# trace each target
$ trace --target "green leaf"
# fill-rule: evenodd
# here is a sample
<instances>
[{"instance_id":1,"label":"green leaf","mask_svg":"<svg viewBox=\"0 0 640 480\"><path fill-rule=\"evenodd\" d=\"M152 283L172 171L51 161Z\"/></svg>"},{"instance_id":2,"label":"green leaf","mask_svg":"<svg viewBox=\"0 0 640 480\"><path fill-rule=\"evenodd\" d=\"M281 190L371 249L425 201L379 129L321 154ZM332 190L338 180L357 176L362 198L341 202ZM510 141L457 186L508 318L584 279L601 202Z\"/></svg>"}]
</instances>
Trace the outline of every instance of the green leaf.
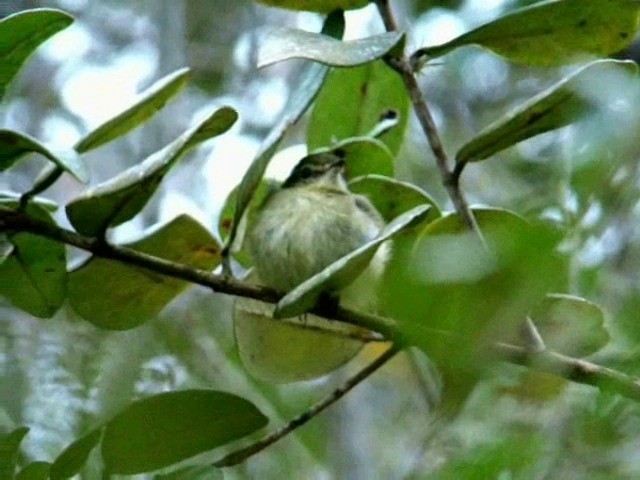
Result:
<instances>
[{"instance_id":1,"label":"green leaf","mask_svg":"<svg viewBox=\"0 0 640 480\"><path fill-rule=\"evenodd\" d=\"M0 191L0 205L10 206L12 208L17 208L19 204L22 194L17 192L9 191ZM30 202L35 203L49 212L54 212L60 207L57 203L49 199L41 197L35 197L31 199L30 198Z\"/></svg>"},{"instance_id":2,"label":"green leaf","mask_svg":"<svg viewBox=\"0 0 640 480\"><path fill-rule=\"evenodd\" d=\"M98 327L106 329L121 330L133 328L156 316L172 300L189 286L187 282L161 275L147 270L106 259L94 257L69 274L69 301L74 310L81 316ZM126 246L143 253L196 268L212 270L220 263L220 247L215 239L204 227L188 216L182 215L139 240Z\"/></svg>"},{"instance_id":3,"label":"green leaf","mask_svg":"<svg viewBox=\"0 0 640 480\"><path fill-rule=\"evenodd\" d=\"M184 87L189 78L190 72L189 68L183 68L172 73L157 81L141 94L135 104L97 128L76 144L75 150L80 153L85 153L115 139L127 133L146 121L158 112L173 97Z\"/></svg>"},{"instance_id":4,"label":"green leaf","mask_svg":"<svg viewBox=\"0 0 640 480\"><path fill-rule=\"evenodd\" d=\"M60 480L70 478L79 473L82 468L85 464L91 452L99 442L102 435L102 427L92 431L70 444L55 460L51 466L50 471L50 476L51 480Z\"/></svg>"},{"instance_id":5,"label":"green leaf","mask_svg":"<svg viewBox=\"0 0 640 480\"><path fill-rule=\"evenodd\" d=\"M279 301L273 314L274 318L287 318L303 314L312 308L317 302L319 297L323 291L336 290L346 286L365 269L381 244L409 226L425 219L430 209L428 205L422 205L412 209L398 217L386 226L375 239L336 261L292 290Z\"/></svg>"},{"instance_id":6,"label":"green leaf","mask_svg":"<svg viewBox=\"0 0 640 480\"><path fill-rule=\"evenodd\" d=\"M164 177L185 153L203 141L226 132L237 120L237 112L229 107L223 107L210 114L207 118L184 133L174 141L139 164L125 171L106 182L90 189L67 205L66 210L69 220L79 233L91 236L101 236L107 228L119 225L134 217L146 204L157 188Z\"/></svg>"},{"instance_id":7,"label":"green leaf","mask_svg":"<svg viewBox=\"0 0 640 480\"><path fill-rule=\"evenodd\" d=\"M413 184L378 175L369 175L356 178L349 182L349 191L366 196L373 204L384 219L388 222L415 207L426 204L431 207L426 220L431 221L441 216L440 209L432 198L425 192Z\"/></svg>"},{"instance_id":8,"label":"green leaf","mask_svg":"<svg viewBox=\"0 0 640 480\"><path fill-rule=\"evenodd\" d=\"M292 83L295 87L285 107L284 112L280 120L273 128L263 143L259 152L247 171L238 187L238 192L233 222L226 245L233 245L243 215L262 179L270 161L277 149L286 132L301 118L319 91L328 72L328 68L323 65L314 63L305 66L301 71L297 80ZM322 32L333 37L341 38L344 31L344 16L342 12L337 12L329 15L324 23Z\"/></svg>"},{"instance_id":9,"label":"green leaf","mask_svg":"<svg viewBox=\"0 0 640 480\"><path fill-rule=\"evenodd\" d=\"M272 32L265 38L258 55L258 67L260 68L283 61L297 58L310 60L331 66L342 67L353 67L374 61L384 56L402 40L404 34L399 32L389 32L361 39L348 41L341 41L326 35L288 28L281 28Z\"/></svg>"},{"instance_id":10,"label":"green leaf","mask_svg":"<svg viewBox=\"0 0 640 480\"><path fill-rule=\"evenodd\" d=\"M175 463L223 445L254 432L266 425L268 420L255 406L245 399L228 393L210 390L187 390L160 394L134 402L107 423L102 443L102 453L106 468L113 474L132 474L152 471Z\"/></svg>"},{"instance_id":11,"label":"green leaf","mask_svg":"<svg viewBox=\"0 0 640 480\"><path fill-rule=\"evenodd\" d=\"M394 155L396 155L403 141L409 112L409 99L403 83L399 75L388 67L383 61L377 61L359 67L347 69L332 69L314 105L307 129L307 142L310 150L328 146L337 141L352 137L365 136L375 127L387 111L394 111L399 117L399 124L380 137Z\"/></svg>"},{"instance_id":12,"label":"green leaf","mask_svg":"<svg viewBox=\"0 0 640 480\"><path fill-rule=\"evenodd\" d=\"M271 6L276 7L295 10L313 11L323 13L330 13L339 10L347 10L360 8L366 6L369 2L369 0L256 0L260 3Z\"/></svg>"},{"instance_id":13,"label":"green leaf","mask_svg":"<svg viewBox=\"0 0 640 480\"><path fill-rule=\"evenodd\" d=\"M191 467L185 467L170 473L166 474L155 475L153 480L223 480L223 474L221 470L211 466L195 466Z\"/></svg>"},{"instance_id":14,"label":"green leaf","mask_svg":"<svg viewBox=\"0 0 640 480\"><path fill-rule=\"evenodd\" d=\"M23 439L29 431L29 428L21 427L7 434L0 435L0 478L5 479L13 479L14 475L21 443Z\"/></svg>"},{"instance_id":15,"label":"green leaf","mask_svg":"<svg viewBox=\"0 0 640 480\"><path fill-rule=\"evenodd\" d=\"M47 462L41 461L37 461L31 463L26 466L20 471L16 477L16 480L49 480L49 476L50 468L51 464Z\"/></svg>"},{"instance_id":16,"label":"green leaf","mask_svg":"<svg viewBox=\"0 0 640 480\"><path fill-rule=\"evenodd\" d=\"M10 83L26 61L36 48L54 34L68 27L75 20L71 16L61 11L52 9L34 9L8 16L0 21L0 102L4 96Z\"/></svg>"},{"instance_id":17,"label":"green leaf","mask_svg":"<svg viewBox=\"0 0 640 480\"><path fill-rule=\"evenodd\" d=\"M638 28L640 4L634 0L549 0L513 11L491 22L441 45L420 49L419 54L431 58L442 56L459 47L475 44L486 48L515 62L544 67L560 65L580 61L593 56L601 57L620 51L632 42Z\"/></svg>"},{"instance_id":18,"label":"green leaf","mask_svg":"<svg viewBox=\"0 0 640 480\"><path fill-rule=\"evenodd\" d=\"M10 254L0 265L0 295L4 296L15 306L37 317L44 318L52 317L60 307L65 299L67 278L66 267L66 254L64 244L43 237L28 233L20 232L8 234L8 239L13 248ZM25 211L32 218L54 225L55 223L48 212L37 204L30 204Z\"/></svg>"},{"instance_id":19,"label":"green leaf","mask_svg":"<svg viewBox=\"0 0 640 480\"><path fill-rule=\"evenodd\" d=\"M583 357L594 354L608 344L610 337L605 327L605 314L600 306L583 298L564 294L548 294L542 302L533 309L531 316L544 340L546 346L550 349L572 357Z\"/></svg>"},{"instance_id":20,"label":"green leaf","mask_svg":"<svg viewBox=\"0 0 640 480\"><path fill-rule=\"evenodd\" d=\"M239 355L245 369L254 377L262 381L280 384L312 379L325 375L335 370L353 358L362 348L363 342L350 337L354 334L363 333L362 329L309 314L284 320L273 320L274 305L247 298L237 298L234 303L233 317L234 323L234 333ZM260 280L253 271L244 281L253 284L260 284Z\"/></svg>"},{"instance_id":21,"label":"green leaf","mask_svg":"<svg viewBox=\"0 0 640 480\"><path fill-rule=\"evenodd\" d=\"M326 152L333 152L340 151L346 162L345 171L345 178L349 179L369 174L376 174L390 177L393 175L394 167L394 158L388 147L381 141L374 138L364 137L346 138L333 146L321 148L311 151L310 154L316 154Z\"/></svg>"},{"instance_id":22,"label":"green leaf","mask_svg":"<svg viewBox=\"0 0 640 480\"><path fill-rule=\"evenodd\" d=\"M563 80L537 95L485 128L480 133L461 148L456 157L457 164L482 160L510 146L539 134L565 126L579 119L590 112L606 109L605 99L598 97L601 92L637 73L638 67L634 62L626 61L602 60L589 64Z\"/></svg>"},{"instance_id":23,"label":"green leaf","mask_svg":"<svg viewBox=\"0 0 640 480\"><path fill-rule=\"evenodd\" d=\"M25 155L29 153L37 153L42 155L53 162L60 168L70 173L81 182L86 183L88 180L88 171L86 166L74 150L64 150L54 151L30 137L21 133L9 130L0 130L0 171L8 169L17 161Z\"/></svg>"}]
</instances>

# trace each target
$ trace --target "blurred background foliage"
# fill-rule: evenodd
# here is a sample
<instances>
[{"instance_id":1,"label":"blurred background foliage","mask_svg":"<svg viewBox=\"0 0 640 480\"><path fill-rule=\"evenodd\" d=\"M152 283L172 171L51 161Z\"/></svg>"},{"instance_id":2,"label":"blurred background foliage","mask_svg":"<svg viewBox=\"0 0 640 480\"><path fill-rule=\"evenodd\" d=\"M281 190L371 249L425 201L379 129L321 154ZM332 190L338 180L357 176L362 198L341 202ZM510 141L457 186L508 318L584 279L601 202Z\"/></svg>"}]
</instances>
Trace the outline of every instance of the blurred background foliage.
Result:
<instances>
[{"instance_id":1,"label":"blurred background foliage","mask_svg":"<svg viewBox=\"0 0 640 480\"><path fill-rule=\"evenodd\" d=\"M0 110L0 124L54 144L70 146L84 134L130 104L136 93L175 69L188 65L196 73L189 87L166 111L132 134L88 155L95 184L134 164L187 129L205 106L229 104L240 112L240 121L229 133L199 149L168 177L143 213L114 231L115 240L126 241L152 225L187 212L215 231L223 201L239 180L284 104L298 64L289 62L258 71L255 67L256 48L265 32L279 25L318 31L320 16L265 8L250 1L194 0L6 0L0 3L0 16L35 7L57 7L74 15L77 22L41 47L15 80ZM505 364L478 386L460 417L449 425L434 425L429 406L435 390L423 380L430 367L424 358L401 356L321 416L260 455L224 473L231 478L347 478L351 479L434 478L637 478L640 473L640 408L630 401ZM78 319L67 308L51 320L38 320L0 302L0 428L32 427L24 442L22 462L54 459L66 445L140 395L196 386L231 391L251 400L270 417L272 429L300 412L380 352L372 346L346 367L320 380L276 387L255 381L245 374L235 350L230 323L230 299L193 287L153 321L128 332L106 332ZM551 220L568 232L562 247L571 259L568 291L604 305L612 341L594 360L640 376L640 306L639 155L637 98L627 104L612 106L619 114L605 124L595 120L538 136L468 169L462 183L472 202L510 209L526 216ZM504 112L565 76L573 67L544 69L516 66L480 49L463 48L430 65L420 76L448 150L452 152ZM446 41L511 9L535 2L510 0L392 0L401 24L409 30L409 50ZM412 119L396 167L397 175L426 189L444 208L451 208L416 122ZM281 177L303 155L304 121L288 138L270 173ZM43 162L33 158L2 174L0 190L25 191ZM349 38L383 31L373 6L347 14ZM46 193L63 203L79 193L82 187L67 176ZM89 463L81 478L98 479L95 463ZM634 44L619 57L635 59L640 49Z\"/></svg>"}]
</instances>

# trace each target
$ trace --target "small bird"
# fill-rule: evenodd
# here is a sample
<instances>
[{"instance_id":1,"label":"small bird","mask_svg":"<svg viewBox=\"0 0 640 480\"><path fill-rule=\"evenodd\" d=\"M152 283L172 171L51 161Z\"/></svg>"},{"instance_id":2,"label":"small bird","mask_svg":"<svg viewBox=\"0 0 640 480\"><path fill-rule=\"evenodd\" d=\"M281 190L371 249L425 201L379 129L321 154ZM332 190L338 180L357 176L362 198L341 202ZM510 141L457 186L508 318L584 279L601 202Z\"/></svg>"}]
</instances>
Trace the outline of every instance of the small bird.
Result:
<instances>
[{"instance_id":1,"label":"small bird","mask_svg":"<svg viewBox=\"0 0 640 480\"><path fill-rule=\"evenodd\" d=\"M263 284L284 293L289 291L340 258L376 237L384 225L382 217L367 198L349 191L344 177L345 159L334 153L317 153L301 159L280 189L268 197L258 212L248 235L249 251L253 260L255 272ZM369 270L381 270L384 264L385 249L381 248L371 262ZM363 306L371 301L356 298L349 306ZM337 289L343 288L355 280L362 272L356 273ZM363 297L363 289L359 291L354 297Z\"/></svg>"}]
</instances>

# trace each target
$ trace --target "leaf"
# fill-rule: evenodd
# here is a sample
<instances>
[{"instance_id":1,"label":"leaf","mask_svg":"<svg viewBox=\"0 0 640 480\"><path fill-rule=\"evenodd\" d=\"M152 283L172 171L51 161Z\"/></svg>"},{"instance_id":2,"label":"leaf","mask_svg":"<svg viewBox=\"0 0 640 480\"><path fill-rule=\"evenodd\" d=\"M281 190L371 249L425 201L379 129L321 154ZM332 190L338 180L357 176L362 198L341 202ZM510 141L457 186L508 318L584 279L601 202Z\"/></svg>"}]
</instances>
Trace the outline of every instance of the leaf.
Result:
<instances>
[{"instance_id":1,"label":"leaf","mask_svg":"<svg viewBox=\"0 0 640 480\"><path fill-rule=\"evenodd\" d=\"M82 468L85 464L90 454L99 442L102 435L102 427L92 431L70 444L55 460L51 466L50 471L50 476L51 480L60 480L70 478L79 473Z\"/></svg>"},{"instance_id":2,"label":"leaf","mask_svg":"<svg viewBox=\"0 0 640 480\"><path fill-rule=\"evenodd\" d=\"M320 89L328 72L328 68L322 64L308 64L302 69L298 79L292 84L296 86L289 99L280 120L273 128L263 143L258 154L245 174L239 186L233 222L226 244L232 246L243 215L262 179L270 161L288 129L297 122L308 108ZM322 32L333 37L342 37L344 30L344 16L342 12L336 12L328 16L323 26Z\"/></svg>"},{"instance_id":3,"label":"leaf","mask_svg":"<svg viewBox=\"0 0 640 480\"><path fill-rule=\"evenodd\" d=\"M413 184L378 175L367 175L355 178L348 183L349 190L354 193L366 196L373 204L386 221L390 221L414 207L426 204L431 207L426 220L431 221L441 216L440 209L432 198L425 192Z\"/></svg>"},{"instance_id":4,"label":"leaf","mask_svg":"<svg viewBox=\"0 0 640 480\"><path fill-rule=\"evenodd\" d=\"M441 45L420 49L420 55L435 58L446 54L459 47L475 44L486 48L515 62L536 66L548 67L581 61L588 56L605 56L621 50L631 44L638 28L640 4L634 0L549 0L516 10L480 27Z\"/></svg>"},{"instance_id":5,"label":"leaf","mask_svg":"<svg viewBox=\"0 0 640 480\"><path fill-rule=\"evenodd\" d=\"M69 301L74 310L81 316L101 329L122 330L133 328L158 315L166 305L189 286L187 282L165 276L140 268L105 259L94 257L69 274ZM182 215L137 241L126 246L143 253L196 268L212 270L220 263L220 247L215 239L204 227L188 216Z\"/></svg>"},{"instance_id":6,"label":"leaf","mask_svg":"<svg viewBox=\"0 0 640 480\"><path fill-rule=\"evenodd\" d=\"M0 130L0 171L7 169L25 155L29 153L37 153L42 155L53 162L60 168L70 173L81 182L86 183L88 180L88 171L86 166L74 150L62 150L54 151L30 137L21 133L9 130Z\"/></svg>"},{"instance_id":7,"label":"leaf","mask_svg":"<svg viewBox=\"0 0 640 480\"><path fill-rule=\"evenodd\" d=\"M0 191L0 205L10 206L12 208L18 208L18 207L22 194L17 192L9 191ZM35 203L49 212L54 212L60 207L57 203L49 199L41 197L35 197L31 199L30 198L30 202Z\"/></svg>"},{"instance_id":8,"label":"leaf","mask_svg":"<svg viewBox=\"0 0 640 480\"><path fill-rule=\"evenodd\" d=\"M462 147L456 157L457 164L482 160L519 142L540 134L572 123L591 111L604 108L602 98L598 99L598 90L602 88L606 89L620 81L626 75L636 75L638 68L634 62L626 61L600 60L588 65L524 103L484 129L474 138Z\"/></svg>"},{"instance_id":9,"label":"leaf","mask_svg":"<svg viewBox=\"0 0 640 480\"><path fill-rule=\"evenodd\" d=\"M323 291L339 289L346 285L365 269L372 257L383 242L391 238L405 228L426 218L430 207L425 204L414 208L398 217L386 226L375 239L336 261L292 290L279 301L273 314L274 318L286 318L300 315L308 311L316 304L319 297Z\"/></svg>"},{"instance_id":10,"label":"leaf","mask_svg":"<svg viewBox=\"0 0 640 480\"><path fill-rule=\"evenodd\" d=\"M20 427L9 433L0 436L0 478L7 479L12 479L14 476L20 445L23 439L29 431L29 428L24 427Z\"/></svg>"},{"instance_id":11,"label":"leaf","mask_svg":"<svg viewBox=\"0 0 640 480\"><path fill-rule=\"evenodd\" d=\"M355 137L353 138L348 138L337 143L332 147L319 148L310 152L310 154L316 154L326 152L333 152L340 151L346 162L345 171L345 178L349 179L369 174L376 174L386 176L392 176L394 168L394 158L391 152L383 142L374 138L364 137Z\"/></svg>"},{"instance_id":12,"label":"leaf","mask_svg":"<svg viewBox=\"0 0 640 480\"><path fill-rule=\"evenodd\" d=\"M268 420L255 406L245 399L228 393L210 390L185 390L159 394L133 403L107 423L102 443L102 454L107 470L117 474L132 474L152 471L186 459L203 452L213 449L254 432L266 425Z\"/></svg>"},{"instance_id":13,"label":"leaf","mask_svg":"<svg viewBox=\"0 0 640 480\"><path fill-rule=\"evenodd\" d=\"M377 61L359 67L346 69L332 69L314 105L307 129L307 142L310 150L328 146L337 141L352 137L365 136L375 127L386 112L393 111L399 116L399 124L379 138L389 147L393 155L397 154L403 140L409 114L409 99L403 83L399 75L388 67L383 61Z\"/></svg>"},{"instance_id":14,"label":"leaf","mask_svg":"<svg viewBox=\"0 0 640 480\"><path fill-rule=\"evenodd\" d=\"M80 153L84 153L111 141L135 128L146 121L158 112L174 96L184 87L189 78L190 71L187 67L176 71L159 80L139 95L138 99L135 104L97 128L76 144L75 150Z\"/></svg>"},{"instance_id":15,"label":"leaf","mask_svg":"<svg viewBox=\"0 0 640 480\"><path fill-rule=\"evenodd\" d=\"M348 41L342 41L323 34L307 32L302 30L289 28L280 28L267 35L258 53L258 67L260 68L283 61L293 59L305 59L337 67L352 67L371 62L384 56L402 40L404 34L400 32L389 32L365 38Z\"/></svg>"},{"instance_id":16,"label":"leaf","mask_svg":"<svg viewBox=\"0 0 640 480\"><path fill-rule=\"evenodd\" d=\"M154 476L154 480L223 480L224 476L220 469L210 466L195 466L191 467L185 467L167 474L162 474Z\"/></svg>"},{"instance_id":17,"label":"leaf","mask_svg":"<svg viewBox=\"0 0 640 480\"><path fill-rule=\"evenodd\" d=\"M531 316L544 340L547 348L572 357L584 357L594 354L608 344L610 337L605 327L605 314L600 306L583 298L564 294L548 294L542 302L533 309Z\"/></svg>"},{"instance_id":18,"label":"leaf","mask_svg":"<svg viewBox=\"0 0 640 480\"><path fill-rule=\"evenodd\" d=\"M323 13L330 13L339 10L347 10L360 8L366 6L369 2L369 0L256 0L260 3L271 6L276 7L295 10L302 10L313 11Z\"/></svg>"},{"instance_id":19,"label":"leaf","mask_svg":"<svg viewBox=\"0 0 640 480\"><path fill-rule=\"evenodd\" d=\"M50 465L48 462L40 461L36 461L31 463L26 466L20 471L16 477L16 480L49 480Z\"/></svg>"},{"instance_id":20,"label":"leaf","mask_svg":"<svg viewBox=\"0 0 640 480\"><path fill-rule=\"evenodd\" d=\"M10 254L0 265L0 294L6 298L15 306L37 317L44 318L51 318L61 306L65 299L67 278L66 267L66 254L65 247L62 243L29 233L21 232L8 234L8 239L13 248ZM56 225L49 213L43 208L36 204L29 204L25 212L31 217L49 224Z\"/></svg>"},{"instance_id":21,"label":"leaf","mask_svg":"<svg viewBox=\"0 0 640 480\"><path fill-rule=\"evenodd\" d=\"M134 217L145 205L156 190L163 178L185 153L203 141L226 132L237 120L237 112L229 107L223 107L210 114L207 118L188 130L166 147L150 156L140 164L125 171L108 181L88 190L66 206L67 215L71 223L78 232L91 236L101 236L107 228L119 225Z\"/></svg>"},{"instance_id":22,"label":"leaf","mask_svg":"<svg viewBox=\"0 0 640 480\"><path fill-rule=\"evenodd\" d=\"M325 375L335 370L353 358L362 349L363 343L350 336L364 331L353 326L336 322L311 314L285 320L273 320L274 305L247 298L237 298L234 303L233 316L235 337L239 355L245 369L254 377L262 381L280 384L312 379ZM251 272L245 281L251 284L261 284L260 280L255 273Z\"/></svg>"},{"instance_id":23,"label":"leaf","mask_svg":"<svg viewBox=\"0 0 640 480\"><path fill-rule=\"evenodd\" d=\"M4 96L10 83L36 48L53 35L69 26L74 21L73 17L62 11L51 9L34 9L21 12L8 16L0 21L0 102Z\"/></svg>"}]
</instances>

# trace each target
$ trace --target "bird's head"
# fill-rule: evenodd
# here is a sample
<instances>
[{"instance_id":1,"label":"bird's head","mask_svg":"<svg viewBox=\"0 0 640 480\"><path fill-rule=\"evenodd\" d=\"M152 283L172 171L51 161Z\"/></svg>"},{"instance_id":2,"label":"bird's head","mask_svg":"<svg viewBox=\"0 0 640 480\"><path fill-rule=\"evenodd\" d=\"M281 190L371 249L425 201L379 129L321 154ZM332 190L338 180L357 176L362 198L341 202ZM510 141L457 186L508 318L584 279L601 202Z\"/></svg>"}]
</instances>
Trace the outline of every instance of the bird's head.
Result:
<instances>
[{"instance_id":1,"label":"bird's head","mask_svg":"<svg viewBox=\"0 0 640 480\"><path fill-rule=\"evenodd\" d=\"M334 153L319 153L306 156L300 160L289 176L283 184L281 188L299 187L309 185L314 185L345 188L345 181L343 176L345 165L345 160L341 155Z\"/></svg>"}]
</instances>

